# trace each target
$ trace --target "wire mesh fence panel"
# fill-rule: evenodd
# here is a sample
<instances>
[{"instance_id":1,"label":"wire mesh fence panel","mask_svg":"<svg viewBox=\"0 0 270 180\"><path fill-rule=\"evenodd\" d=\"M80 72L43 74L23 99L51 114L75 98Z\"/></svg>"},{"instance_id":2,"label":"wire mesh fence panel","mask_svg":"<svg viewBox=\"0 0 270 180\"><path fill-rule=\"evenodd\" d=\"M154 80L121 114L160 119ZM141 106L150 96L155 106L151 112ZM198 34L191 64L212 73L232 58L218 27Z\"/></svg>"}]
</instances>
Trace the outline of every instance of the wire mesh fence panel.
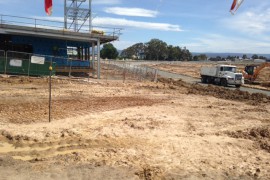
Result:
<instances>
[{"instance_id":1,"label":"wire mesh fence panel","mask_svg":"<svg viewBox=\"0 0 270 180\"><path fill-rule=\"evenodd\" d=\"M0 50L0 73L4 73L5 71L5 65L6 61L5 60L5 51Z\"/></svg>"},{"instance_id":2,"label":"wire mesh fence panel","mask_svg":"<svg viewBox=\"0 0 270 180\"><path fill-rule=\"evenodd\" d=\"M102 79L115 80L123 80L124 83L127 80L135 80L140 81L147 80L154 81L156 76L157 76L158 71L156 69L150 68L146 66L136 65L129 62L122 61L108 60L104 60L106 61L102 61L101 72L101 77Z\"/></svg>"},{"instance_id":3,"label":"wire mesh fence panel","mask_svg":"<svg viewBox=\"0 0 270 180\"><path fill-rule=\"evenodd\" d=\"M52 75L55 75L56 71L56 64L53 60L53 57L49 56L35 54L33 55L32 55L30 60L29 67L29 75L42 76L48 76L50 74L49 67L52 66Z\"/></svg>"},{"instance_id":4,"label":"wire mesh fence panel","mask_svg":"<svg viewBox=\"0 0 270 180\"><path fill-rule=\"evenodd\" d=\"M41 55L34 55L30 53L17 52L13 51L8 51L6 52L4 67L4 73L9 74L15 74L33 76L48 76L49 74L49 67L52 66L53 68L53 74L55 74L55 63L52 63L51 58L52 57Z\"/></svg>"},{"instance_id":5,"label":"wire mesh fence panel","mask_svg":"<svg viewBox=\"0 0 270 180\"><path fill-rule=\"evenodd\" d=\"M5 73L10 74L16 74L29 75L29 70L30 59L31 55L27 53L24 53L12 51L7 51L6 54L6 60L5 69Z\"/></svg>"}]
</instances>

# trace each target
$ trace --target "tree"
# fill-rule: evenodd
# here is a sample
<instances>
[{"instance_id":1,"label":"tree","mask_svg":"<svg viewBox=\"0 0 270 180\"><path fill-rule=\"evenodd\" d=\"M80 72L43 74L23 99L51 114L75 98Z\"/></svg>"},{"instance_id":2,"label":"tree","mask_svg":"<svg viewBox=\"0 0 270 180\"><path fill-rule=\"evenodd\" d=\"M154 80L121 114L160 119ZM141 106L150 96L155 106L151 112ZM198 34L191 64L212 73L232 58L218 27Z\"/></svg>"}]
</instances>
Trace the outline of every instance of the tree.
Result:
<instances>
[{"instance_id":1,"label":"tree","mask_svg":"<svg viewBox=\"0 0 270 180\"><path fill-rule=\"evenodd\" d=\"M206 54L202 54L198 55L198 60L207 60L207 58Z\"/></svg>"},{"instance_id":2,"label":"tree","mask_svg":"<svg viewBox=\"0 0 270 180\"><path fill-rule=\"evenodd\" d=\"M252 57L252 59L258 59L259 58L257 54L254 54Z\"/></svg>"},{"instance_id":3,"label":"tree","mask_svg":"<svg viewBox=\"0 0 270 180\"><path fill-rule=\"evenodd\" d=\"M242 59L247 59L247 55L245 53L242 57Z\"/></svg>"},{"instance_id":4,"label":"tree","mask_svg":"<svg viewBox=\"0 0 270 180\"><path fill-rule=\"evenodd\" d=\"M193 59L193 61L199 61L199 57L198 56L194 56Z\"/></svg>"},{"instance_id":5,"label":"tree","mask_svg":"<svg viewBox=\"0 0 270 180\"><path fill-rule=\"evenodd\" d=\"M258 58L261 59L265 59L266 61L267 58L263 56L259 56Z\"/></svg>"},{"instance_id":6,"label":"tree","mask_svg":"<svg viewBox=\"0 0 270 180\"><path fill-rule=\"evenodd\" d=\"M142 43L138 43L136 44L135 44L127 48L122 51L121 56L125 58L128 58L133 59L131 58L136 57L136 59L144 59L144 57L145 45Z\"/></svg>"},{"instance_id":7,"label":"tree","mask_svg":"<svg viewBox=\"0 0 270 180\"><path fill-rule=\"evenodd\" d=\"M176 61L181 59L181 48L178 46L175 47L171 45L170 44L167 48L167 55L168 53L167 57L167 61L168 60Z\"/></svg>"},{"instance_id":8,"label":"tree","mask_svg":"<svg viewBox=\"0 0 270 180\"><path fill-rule=\"evenodd\" d=\"M167 44L164 42L158 39L154 39L150 40L150 41L146 43L146 48L145 50L146 58L150 60L165 60L167 57Z\"/></svg>"},{"instance_id":9,"label":"tree","mask_svg":"<svg viewBox=\"0 0 270 180\"><path fill-rule=\"evenodd\" d=\"M192 59L192 55L188 49L185 48L187 47L184 47L181 52L182 52L181 55L181 57L182 55L181 60L186 61L191 61Z\"/></svg>"},{"instance_id":10,"label":"tree","mask_svg":"<svg viewBox=\"0 0 270 180\"><path fill-rule=\"evenodd\" d=\"M119 53L118 53L117 49L112 45L114 44L108 43L106 44L104 44L102 49L100 53L101 57L101 58L106 59L106 58L111 59L115 59L117 58Z\"/></svg>"}]
</instances>

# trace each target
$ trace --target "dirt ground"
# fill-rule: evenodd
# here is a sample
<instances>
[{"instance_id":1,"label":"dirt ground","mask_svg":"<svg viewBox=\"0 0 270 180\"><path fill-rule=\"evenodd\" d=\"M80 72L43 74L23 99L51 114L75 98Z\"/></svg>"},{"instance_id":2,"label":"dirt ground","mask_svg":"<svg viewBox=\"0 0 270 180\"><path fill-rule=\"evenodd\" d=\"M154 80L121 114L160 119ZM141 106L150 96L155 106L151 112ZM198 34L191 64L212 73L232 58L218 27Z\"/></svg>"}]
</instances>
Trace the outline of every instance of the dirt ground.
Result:
<instances>
[{"instance_id":1,"label":"dirt ground","mask_svg":"<svg viewBox=\"0 0 270 180\"><path fill-rule=\"evenodd\" d=\"M48 123L48 78L1 77L0 84L0 179L129 179L270 179L270 166L269 162L270 148L270 97L260 94L251 94L237 90L231 90L216 86L204 86L187 84L180 80L160 79L158 83L142 81L103 80L89 79L71 80L63 78L52 78L52 122Z\"/></svg>"},{"instance_id":2,"label":"dirt ground","mask_svg":"<svg viewBox=\"0 0 270 180\"><path fill-rule=\"evenodd\" d=\"M182 62L180 63L168 63L151 65L149 66L162 70L184 75L196 78L200 78L200 70L202 66L210 66L215 65L218 63L216 62L209 62L205 63L199 62L201 63L191 62ZM270 90L270 69L269 67L265 67L265 68L261 70L256 80L256 85L254 84L245 84L244 86L253 88ZM242 72L247 64L243 63L234 63L231 64L236 66L237 66L238 72ZM223 64L227 64L229 65L232 63L229 62L225 63L221 63Z\"/></svg>"}]
</instances>

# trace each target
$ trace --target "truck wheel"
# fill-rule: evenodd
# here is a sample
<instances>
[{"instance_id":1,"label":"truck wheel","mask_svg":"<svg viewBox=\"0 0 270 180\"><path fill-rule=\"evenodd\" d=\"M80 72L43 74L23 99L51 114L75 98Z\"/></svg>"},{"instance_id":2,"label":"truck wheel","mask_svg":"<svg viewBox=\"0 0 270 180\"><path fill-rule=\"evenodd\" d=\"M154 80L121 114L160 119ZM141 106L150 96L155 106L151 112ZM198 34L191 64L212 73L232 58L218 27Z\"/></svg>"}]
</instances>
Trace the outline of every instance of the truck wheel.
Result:
<instances>
[{"instance_id":1,"label":"truck wheel","mask_svg":"<svg viewBox=\"0 0 270 180\"><path fill-rule=\"evenodd\" d=\"M240 85L235 85L236 88L240 88L242 86Z\"/></svg>"},{"instance_id":2,"label":"truck wheel","mask_svg":"<svg viewBox=\"0 0 270 180\"><path fill-rule=\"evenodd\" d=\"M227 87L228 83L227 85L227 80L225 79L221 79L221 86Z\"/></svg>"},{"instance_id":3,"label":"truck wheel","mask_svg":"<svg viewBox=\"0 0 270 180\"><path fill-rule=\"evenodd\" d=\"M206 82L207 84L211 84L212 82L211 78L210 77L206 77Z\"/></svg>"},{"instance_id":4,"label":"truck wheel","mask_svg":"<svg viewBox=\"0 0 270 180\"><path fill-rule=\"evenodd\" d=\"M204 83L206 83L206 77L204 76L201 77L201 82Z\"/></svg>"}]
</instances>

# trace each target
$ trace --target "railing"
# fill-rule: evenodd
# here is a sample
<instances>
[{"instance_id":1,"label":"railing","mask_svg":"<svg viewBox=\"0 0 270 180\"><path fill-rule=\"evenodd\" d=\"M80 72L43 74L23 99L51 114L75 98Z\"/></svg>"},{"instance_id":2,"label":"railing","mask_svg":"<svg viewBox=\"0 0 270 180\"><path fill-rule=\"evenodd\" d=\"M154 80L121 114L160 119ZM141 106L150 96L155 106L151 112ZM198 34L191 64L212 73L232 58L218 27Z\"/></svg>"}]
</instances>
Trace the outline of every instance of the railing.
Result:
<instances>
[{"instance_id":1,"label":"railing","mask_svg":"<svg viewBox=\"0 0 270 180\"><path fill-rule=\"evenodd\" d=\"M56 30L67 31L74 32L74 30L72 29L65 29L64 26L64 22L51 20L47 19L30 18L26 17L15 16L9 15L0 15L0 24L23 26L30 27L37 29L43 28L41 29ZM121 35L121 32L122 28L105 27L99 26L92 26L92 29L99 30L104 32L104 35L117 37ZM79 31L81 33L89 33L92 31L90 30L89 29L89 25L83 25Z\"/></svg>"}]
</instances>

